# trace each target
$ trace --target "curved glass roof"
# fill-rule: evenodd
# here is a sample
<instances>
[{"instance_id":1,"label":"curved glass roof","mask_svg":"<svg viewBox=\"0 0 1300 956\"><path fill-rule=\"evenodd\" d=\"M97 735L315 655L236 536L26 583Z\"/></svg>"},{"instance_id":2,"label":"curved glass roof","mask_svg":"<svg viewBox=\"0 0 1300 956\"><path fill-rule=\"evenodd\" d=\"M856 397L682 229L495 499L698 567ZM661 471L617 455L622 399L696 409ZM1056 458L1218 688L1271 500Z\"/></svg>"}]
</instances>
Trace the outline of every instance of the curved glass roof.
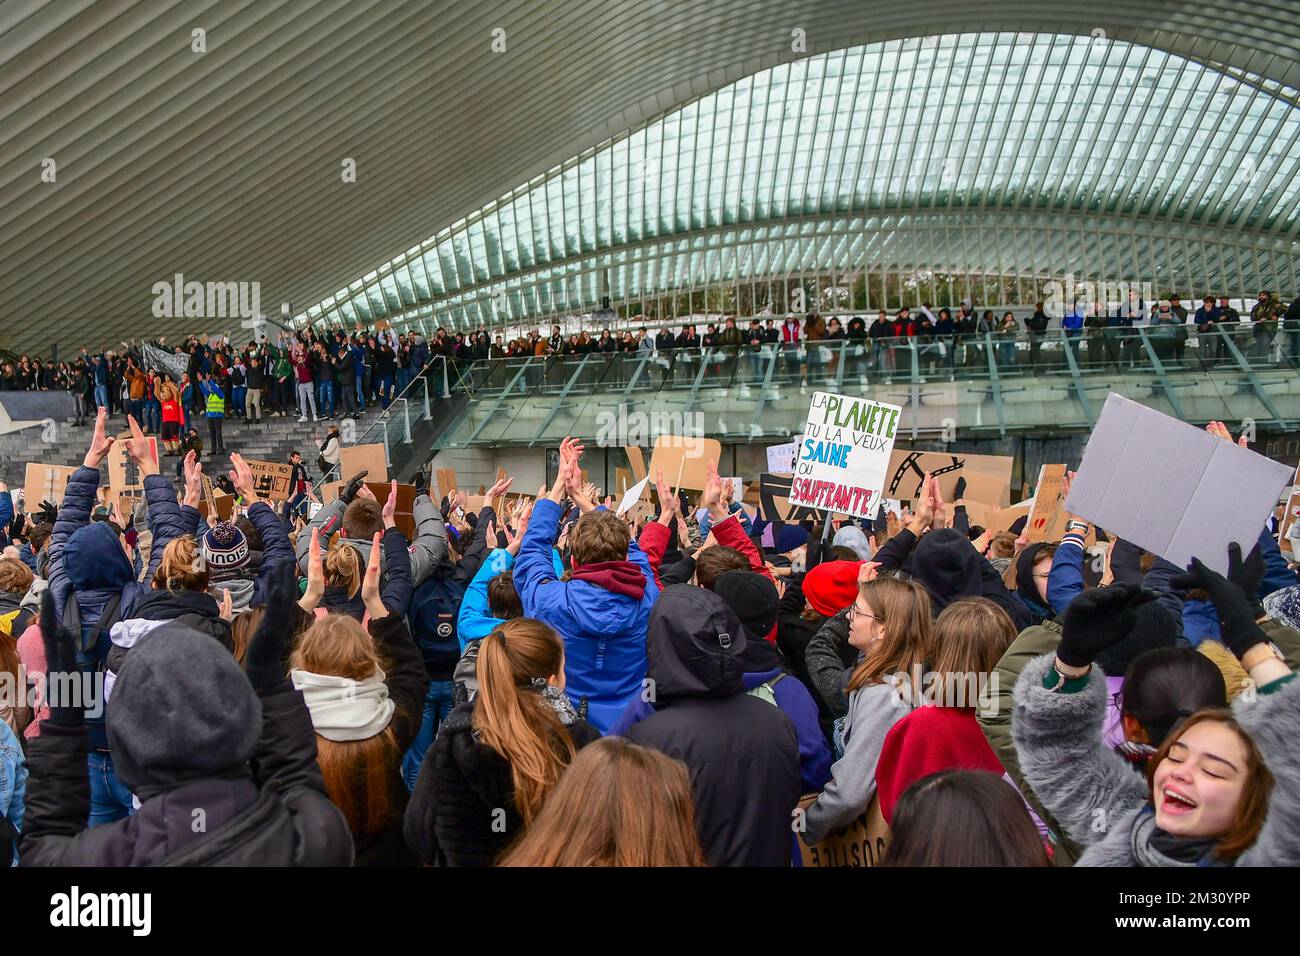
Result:
<instances>
[{"instance_id":1,"label":"curved glass roof","mask_svg":"<svg viewBox=\"0 0 1300 956\"><path fill-rule=\"evenodd\" d=\"M878 43L822 54L762 71L674 110L539 176L356 281L297 318L307 322L414 321L460 327L507 323L593 307L605 293L617 302L767 280L786 289L809 272L849 288L860 274L866 299L888 303L891 286L915 287L915 270L991 277L1004 294L1025 277L1067 272L1170 283L1215 282L1220 290L1252 294L1260 286L1293 288L1300 221L1300 101L1294 88L1144 46L1087 36L1003 33L954 35ZM777 296L737 292L722 307L783 308Z\"/></svg>"}]
</instances>

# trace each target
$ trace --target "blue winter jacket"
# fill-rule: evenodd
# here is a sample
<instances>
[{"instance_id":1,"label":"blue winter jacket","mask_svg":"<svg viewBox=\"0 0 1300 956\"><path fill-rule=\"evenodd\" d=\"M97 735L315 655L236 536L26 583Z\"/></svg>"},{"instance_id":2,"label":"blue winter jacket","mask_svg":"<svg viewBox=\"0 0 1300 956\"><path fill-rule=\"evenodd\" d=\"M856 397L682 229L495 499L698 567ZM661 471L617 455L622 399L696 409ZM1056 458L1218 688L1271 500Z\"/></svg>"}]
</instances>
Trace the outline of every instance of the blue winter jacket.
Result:
<instances>
[{"instance_id":1,"label":"blue winter jacket","mask_svg":"<svg viewBox=\"0 0 1300 956\"><path fill-rule=\"evenodd\" d=\"M100 478L99 470L82 466L69 478L50 542L49 588L60 620L68 618L69 602L77 601L83 638L89 638L110 600L120 595L117 619L129 619L139 601L152 591L150 583L169 542L196 529L193 520L184 514L169 480L161 475L146 475L144 485L150 528L153 536L150 562L142 583L136 580L136 573L112 527L105 521L89 521ZM108 745L102 718L88 721L91 748L106 749ZM110 641L104 632L97 651L106 659ZM187 509L195 517L195 509Z\"/></svg>"},{"instance_id":2,"label":"blue winter jacket","mask_svg":"<svg viewBox=\"0 0 1300 956\"><path fill-rule=\"evenodd\" d=\"M470 641L484 638L503 621L491 615L487 592L489 582L493 577L514 567L515 557L506 548L495 548L485 558L466 590L457 619L457 635L462 653ZM552 550L552 565L557 579L563 575L563 567L558 552Z\"/></svg>"},{"instance_id":3,"label":"blue winter jacket","mask_svg":"<svg viewBox=\"0 0 1300 956\"><path fill-rule=\"evenodd\" d=\"M536 505L516 559L514 574L525 616L548 622L562 637L565 647L566 692L578 708L585 699L588 709L587 720L604 734L629 702L639 694L647 671L646 638L649 613L660 591L646 557L634 539L630 542L627 560L636 563L647 582L641 600L604 589L586 581L557 581L552 556L561 510L557 503L543 498Z\"/></svg>"},{"instance_id":4,"label":"blue winter jacket","mask_svg":"<svg viewBox=\"0 0 1300 956\"><path fill-rule=\"evenodd\" d=\"M4 491L0 493L0 545L5 545L9 543L8 530L14 516L14 510L11 492Z\"/></svg>"},{"instance_id":5,"label":"blue winter jacket","mask_svg":"<svg viewBox=\"0 0 1300 956\"><path fill-rule=\"evenodd\" d=\"M814 793L822 790L829 779L833 761L832 755L820 726L817 707L805 685L796 678L788 674L771 687L779 710L784 712L794 726L798 742L803 793ZM609 735L625 735L630 728L655 713L655 706L638 695L626 707L609 731ZM783 673L778 668L763 672L746 673L742 676L746 693Z\"/></svg>"}]
</instances>

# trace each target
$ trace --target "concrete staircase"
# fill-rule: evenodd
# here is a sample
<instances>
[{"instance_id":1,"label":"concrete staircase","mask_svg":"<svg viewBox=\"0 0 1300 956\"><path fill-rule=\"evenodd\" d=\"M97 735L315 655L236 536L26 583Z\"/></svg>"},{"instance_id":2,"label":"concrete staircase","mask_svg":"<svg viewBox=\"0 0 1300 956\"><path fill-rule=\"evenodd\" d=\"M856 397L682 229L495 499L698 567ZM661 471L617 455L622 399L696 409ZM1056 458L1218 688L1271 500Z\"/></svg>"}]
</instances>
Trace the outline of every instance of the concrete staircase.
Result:
<instances>
[{"instance_id":1,"label":"concrete staircase","mask_svg":"<svg viewBox=\"0 0 1300 956\"><path fill-rule=\"evenodd\" d=\"M227 417L223 426L223 440L228 452L236 452L247 458L287 463L290 452L300 451L311 477L318 477L316 439L323 438L332 424L343 426L343 420L298 423L296 415L271 418L264 417L260 423ZM79 426L60 421L53 427L37 425L0 436L0 454L10 461L1 478L16 489L23 484L27 462L75 466L81 464L93 434L93 424ZM192 419L204 443L203 456L204 473L210 476L226 473L230 468L228 455L212 454L206 420ZM355 423L355 438L360 441L381 411L372 405ZM160 457L160 467L163 474L176 479L179 459L175 457ZM124 415L113 415L109 422L110 434L120 434L127 430ZM377 430L372 440L380 444L382 440Z\"/></svg>"}]
</instances>

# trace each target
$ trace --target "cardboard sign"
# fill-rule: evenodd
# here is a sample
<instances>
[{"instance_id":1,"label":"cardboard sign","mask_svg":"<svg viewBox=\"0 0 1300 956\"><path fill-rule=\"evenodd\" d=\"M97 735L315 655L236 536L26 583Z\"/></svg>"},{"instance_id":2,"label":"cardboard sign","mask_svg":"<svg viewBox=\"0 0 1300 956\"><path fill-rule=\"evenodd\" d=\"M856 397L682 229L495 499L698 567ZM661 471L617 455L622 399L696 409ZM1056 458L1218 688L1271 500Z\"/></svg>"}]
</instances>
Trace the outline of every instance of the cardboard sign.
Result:
<instances>
[{"instance_id":1,"label":"cardboard sign","mask_svg":"<svg viewBox=\"0 0 1300 956\"><path fill-rule=\"evenodd\" d=\"M1300 557L1289 536L1290 530L1300 516L1300 467L1298 467L1289 496L1279 523L1278 533L1280 550L1295 557Z\"/></svg>"},{"instance_id":2,"label":"cardboard sign","mask_svg":"<svg viewBox=\"0 0 1300 956\"><path fill-rule=\"evenodd\" d=\"M648 475L631 488L627 490L618 506L617 514L622 515L626 513L630 510L639 502L647 487L649 482Z\"/></svg>"},{"instance_id":3,"label":"cardboard sign","mask_svg":"<svg viewBox=\"0 0 1300 956\"><path fill-rule=\"evenodd\" d=\"M1219 574L1227 574L1227 544L1236 541L1247 554L1276 506L1280 490L1292 480L1292 468L1113 393L1108 398L1090 438L1065 507L1070 512L1178 566L1185 566L1194 555Z\"/></svg>"},{"instance_id":4,"label":"cardboard sign","mask_svg":"<svg viewBox=\"0 0 1300 956\"><path fill-rule=\"evenodd\" d=\"M938 478L940 490L946 501L955 500L958 479L965 477L967 483L963 497L1002 507L1010 505L1010 487L1014 460L1010 457L941 452L929 452L895 448L891 456L888 471L889 478L885 488L885 497L912 501L920 496L925 476L932 473Z\"/></svg>"},{"instance_id":5,"label":"cardboard sign","mask_svg":"<svg viewBox=\"0 0 1300 956\"><path fill-rule=\"evenodd\" d=\"M813 394L791 486L790 502L798 505L874 519L881 503L897 427L903 410L900 406L820 391Z\"/></svg>"},{"instance_id":6,"label":"cardboard sign","mask_svg":"<svg viewBox=\"0 0 1300 956\"><path fill-rule=\"evenodd\" d=\"M707 464L711 461L716 464L720 459L721 447L719 440L707 438L685 438L678 436L660 435L656 440L650 463L648 474L653 476L662 470L665 481L672 482L672 487L700 491L705 487Z\"/></svg>"},{"instance_id":7,"label":"cardboard sign","mask_svg":"<svg viewBox=\"0 0 1300 956\"><path fill-rule=\"evenodd\" d=\"M640 447L634 446L625 446L623 450L626 453L633 478L638 481L645 477L648 474L644 460L643 453Z\"/></svg>"},{"instance_id":8,"label":"cardboard sign","mask_svg":"<svg viewBox=\"0 0 1300 956\"><path fill-rule=\"evenodd\" d=\"M774 446L770 446L765 449L767 458L767 471L774 474L793 474L795 461L797 456L800 443L797 438L796 441Z\"/></svg>"},{"instance_id":9,"label":"cardboard sign","mask_svg":"<svg viewBox=\"0 0 1300 956\"><path fill-rule=\"evenodd\" d=\"M1059 541L1064 534L1065 517L1064 502L1064 484L1066 469L1065 464L1041 465L1034 501L1025 528L1025 536L1030 543L1039 542Z\"/></svg>"},{"instance_id":10,"label":"cardboard sign","mask_svg":"<svg viewBox=\"0 0 1300 956\"><path fill-rule=\"evenodd\" d=\"M415 523L413 515L413 504L417 494L414 485L400 484L397 487L397 506L394 518L397 527L406 537L409 543L415 539ZM368 481L364 484L375 496L376 500L382 508L386 503L391 492L391 484L387 482L372 482Z\"/></svg>"},{"instance_id":11,"label":"cardboard sign","mask_svg":"<svg viewBox=\"0 0 1300 956\"><path fill-rule=\"evenodd\" d=\"M451 492L457 489L457 480L455 471L451 468L441 468L435 470L434 477L439 494L440 499L445 498L450 496Z\"/></svg>"},{"instance_id":12,"label":"cardboard sign","mask_svg":"<svg viewBox=\"0 0 1300 956\"><path fill-rule=\"evenodd\" d=\"M387 456L382 444L343 446L340 451L340 479L351 479L363 470L367 471L367 481L382 482L388 478Z\"/></svg>"},{"instance_id":13,"label":"cardboard sign","mask_svg":"<svg viewBox=\"0 0 1300 956\"><path fill-rule=\"evenodd\" d=\"M619 467L615 467L615 488L614 493L618 495L624 495L634 483L631 470Z\"/></svg>"},{"instance_id":14,"label":"cardboard sign","mask_svg":"<svg viewBox=\"0 0 1300 956\"><path fill-rule=\"evenodd\" d=\"M259 498L285 502L294 496L291 480L294 467L290 464L248 459L246 461L253 478L255 492Z\"/></svg>"},{"instance_id":15,"label":"cardboard sign","mask_svg":"<svg viewBox=\"0 0 1300 956\"><path fill-rule=\"evenodd\" d=\"M892 831L883 819L877 794L873 799L867 810L847 826L833 829L817 844L810 846L801 839L797 840L801 853L803 866L809 868L870 867L881 866ZM799 807L805 810L817 799L815 794L801 799Z\"/></svg>"},{"instance_id":16,"label":"cardboard sign","mask_svg":"<svg viewBox=\"0 0 1300 956\"><path fill-rule=\"evenodd\" d=\"M970 504L967 505L969 520L972 525L979 524L987 531L993 533L1010 530L1012 525L1023 516L1027 520L1033 505L1033 499L1005 508L997 508L987 511L978 522L971 513Z\"/></svg>"},{"instance_id":17,"label":"cardboard sign","mask_svg":"<svg viewBox=\"0 0 1300 956\"><path fill-rule=\"evenodd\" d=\"M206 499L201 499L197 507L205 522L214 509L219 521L229 521L233 520L235 505L235 498L216 488L210 500Z\"/></svg>"},{"instance_id":18,"label":"cardboard sign","mask_svg":"<svg viewBox=\"0 0 1300 956\"><path fill-rule=\"evenodd\" d=\"M28 462L26 466L23 492L25 507L31 512L38 511L41 501L48 501L56 505L61 504L68 479L78 469L74 467Z\"/></svg>"},{"instance_id":19,"label":"cardboard sign","mask_svg":"<svg viewBox=\"0 0 1300 956\"><path fill-rule=\"evenodd\" d=\"M144 476L127 450L126 442L131 436L127 433L118 437L107 454L110 490L117 492L142 490L144 485ZM154 462L158 462L158 439L154 436L149 436L145 440L148 444L151 456Z\"/></svg>"}]
</instances>

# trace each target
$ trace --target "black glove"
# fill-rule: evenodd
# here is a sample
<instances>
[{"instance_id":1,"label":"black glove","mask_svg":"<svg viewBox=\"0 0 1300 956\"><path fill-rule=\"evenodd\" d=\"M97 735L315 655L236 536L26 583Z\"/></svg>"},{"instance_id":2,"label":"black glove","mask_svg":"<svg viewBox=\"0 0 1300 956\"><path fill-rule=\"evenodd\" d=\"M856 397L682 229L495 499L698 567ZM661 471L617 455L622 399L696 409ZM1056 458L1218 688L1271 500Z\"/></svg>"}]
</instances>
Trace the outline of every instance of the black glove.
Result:
<instances>
[{"instance_id":1,"label":"black glove","mask_svg":"<svg viewBox=\"0 0 1300 956\"><path fill-rule=\"evenodd\" d=\"M1207 591L1217 613L1223 642L1240 658L1255 644L1267 642L1267 637L1257 622L1258 613L1240 586L1207 567L1197 558L1193 558L1186 574L1173 578L1170 583L1174 587L1182 589L1200 588Z\"/></svg>"},{"instance_id":2,"label":"black glove","mask_svg":"<svg viewBox=\"0 0 1300 956\"><path fill-rule=\"evenodd\" d=\"M958 501L964 499L967 485L966 479L963 477L959 477L956 483L953 495L953 500Z\"/></svg>"},{"instance_id":3,"label":"black glove","mask_svg":"<svg viewBox=\"0 0 1300 956\"><path fill-rule=\"evenodd\" d=\"M296 563L290 559L273 566L269 576L269 587L262 618L249 643L244 662L246 674L255 690L268 690L280 686L285 680L283 661L284 649L290 638L294 617L294 606L298 598Z\"/></svg>"},{"instance_id":4,"label":"black glove","mask_svg":"<svg viewBox=\"0 0 1300 956\"><path fill-rule=\"evenodd\" d=\"M340 498L345 504L349 504L356 496L365 479L368 474L368 470L363 470L349 480L340 493Z\"/></svg>"},{"instance_id":5,"label":"black glove","mask_svg":"<svg viewBox=\"0 0 1300 956\"><path fill-rule=\"evenodd\" d=\"M1228 545L1229 563L1227 579L1240 588L1250 603L1257 619L1265 613L1259 601L1259 589L1267 569L1266 564L1260 552L1258 543L1253 547L1247 558L1243 561L1239 544L1233 542Z\"/></svg>"},{"instance_id":6,"label":"black glove","mask_svg":"<svg viewBox=\"0 0 1300 956\"><path fill-rule=\"evenodd\" d=\"M413 481L413 485L417 496L426 493L428 486L428 476L422 468L417 472Z\"/></svg>"},{"instance_id":7,"label":"black glove","mask_svg":"<svg viewBox=\"0 0 1300 956\"><path fill-rule=\"evenodd\" d=\"M84 703L69 699L71 689L83 686L80 679L66 679L62 675L77 675L75 644L75 636L58 620L52 595L48 588L42 592L39 619L46 659L46 704L50 707L48 720L51 724L67 727L81 726L84 722Z\"/></svg>"},{"instance_id":8,"label":"black glove","mask_svg":"<svg viewBox=\"0 0 1300 956\"><path fill-rule=\"evenodd\" d=\"M1062 621L1062 637L1056 654L1061 662L1072 667L1083 667L1091 664L1101 652L1119 643L1132 631L1139 608L1157 598L1154 592L1131 585L1121 584L1106 588L1091 588L1080 593L1066 608Z\"/></svg>"},{"instance_id":9,"label":"black glove","mask_svg":"<svg viewBox=\"0 0 1300 956\"><path fill-rule=\"evenodd\" d=\"M56 505L48 501L42 501L40 505L40 510L43 522L53 526L57 519L58 509Z\"/></svg>"}]
</instances>

